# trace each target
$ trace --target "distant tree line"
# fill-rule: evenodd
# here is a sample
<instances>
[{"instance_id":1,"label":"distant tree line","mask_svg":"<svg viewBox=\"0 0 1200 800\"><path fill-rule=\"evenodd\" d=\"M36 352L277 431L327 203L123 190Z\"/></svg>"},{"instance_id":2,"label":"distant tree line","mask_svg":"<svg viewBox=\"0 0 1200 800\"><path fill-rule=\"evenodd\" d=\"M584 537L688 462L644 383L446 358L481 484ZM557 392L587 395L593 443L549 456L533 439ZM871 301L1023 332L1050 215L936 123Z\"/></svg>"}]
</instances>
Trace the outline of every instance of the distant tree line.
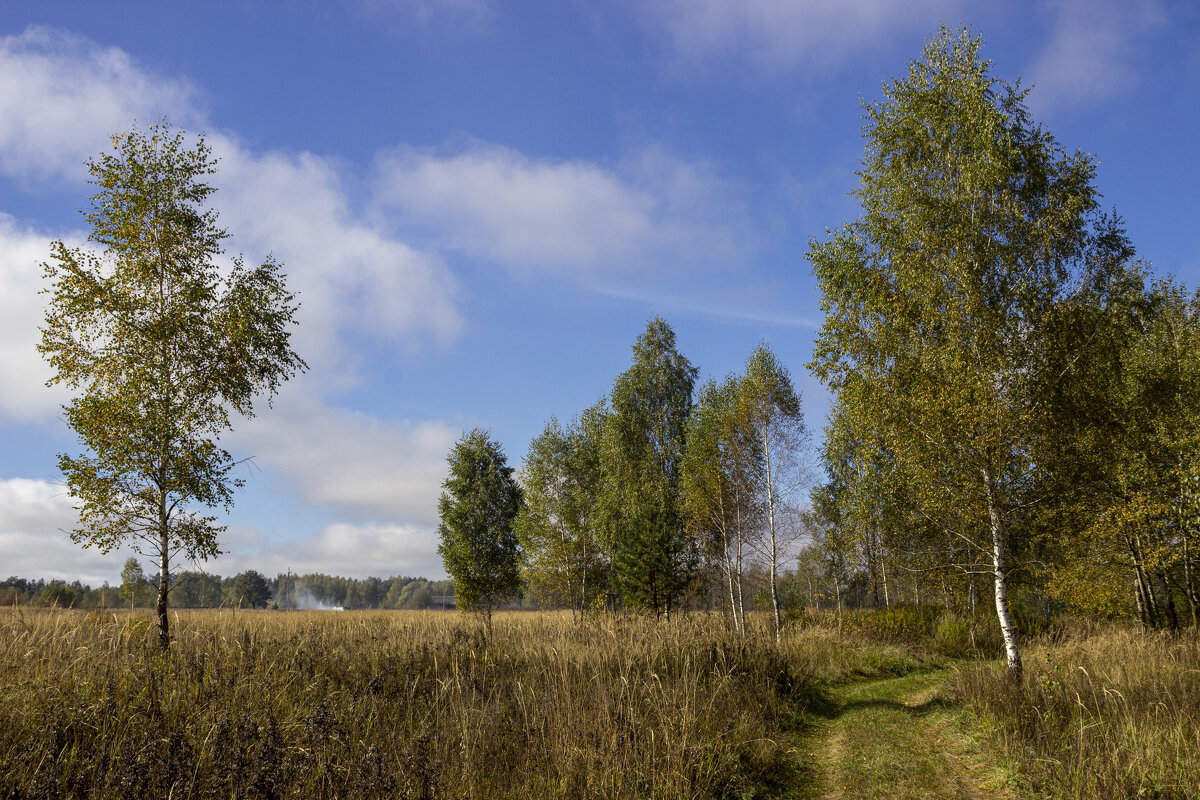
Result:
<instances>
[{"instance_id":1,"label":"distant tree line","mask_svg":"<svg viewBox=\"0 0 1200 800\"><path fill-rule=\"evenodd\" d=\"M183 571L171 576L171 604L178 608L280 608L404 609L412 610L454 608L455 581L408 577L355 579L314 573L301 575L282 573L271 579L254 570L227 577L196 571ZM0 583L0 605L56 606L62 608L155 608L157 601L157 579L147 577L137 559L129 559L124 566L121 585L111 586L106 582L96 589L79 581L29 579L13 576Z\"/></svg>"}]
</instances>

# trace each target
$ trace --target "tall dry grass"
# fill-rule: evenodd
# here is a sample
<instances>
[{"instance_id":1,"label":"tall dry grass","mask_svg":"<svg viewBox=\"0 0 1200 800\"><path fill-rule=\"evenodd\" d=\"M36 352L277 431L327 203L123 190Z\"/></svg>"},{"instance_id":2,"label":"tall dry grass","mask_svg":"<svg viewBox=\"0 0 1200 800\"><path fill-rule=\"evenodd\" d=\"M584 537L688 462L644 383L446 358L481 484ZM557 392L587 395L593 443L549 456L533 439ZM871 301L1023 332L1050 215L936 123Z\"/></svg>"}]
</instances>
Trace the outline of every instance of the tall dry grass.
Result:
<instances>
[{"instance_id":1,"label":"tall dry grass","mask_svg":"<svg viewBox=\"0 0 1200 800\"><path fill-rule=\"evenodd\" d=\"M1057 798L1200 798L1200 634L1147 633L1131 627L1080 622L1059 626L1026 648L1024 679L1017 684L1005 678L1001 666L983 665L960 668L956 691L991 728L995 738L1036 789Z\"/></svg>"},{"instance_id":2,"label":"tall dry grass","mask_svg":"<svg viewBox=\"0 0 1200 800\"><path fill-rule=\"evenodd\" d=\"M0 614L0 796L11 798L94 797L137 798L321 797L510 798L546 797L683 798L772 796L789 783L800 766L787 747L814 692L813 677L878 669L871 652L837 645L836 635L821 627L793 631L778 649L765 627L744 640L731 635L720 617L695 613L666 624L635 617L607 617L576 627L565 614L498 614L490 640L473 618L434 612L178 612L171 652L159 653L149 617L127 612L16 611Z\"/></svg>"}]
</instances>

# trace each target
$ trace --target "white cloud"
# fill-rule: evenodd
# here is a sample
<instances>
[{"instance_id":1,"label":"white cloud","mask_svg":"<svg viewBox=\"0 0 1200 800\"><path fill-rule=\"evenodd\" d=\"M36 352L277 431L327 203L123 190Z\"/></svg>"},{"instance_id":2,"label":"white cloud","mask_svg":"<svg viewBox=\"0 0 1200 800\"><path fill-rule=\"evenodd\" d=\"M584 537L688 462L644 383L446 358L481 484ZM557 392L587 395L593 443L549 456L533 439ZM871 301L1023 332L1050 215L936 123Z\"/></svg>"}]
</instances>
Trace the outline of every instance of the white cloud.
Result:
<instances>
[{"instance_id":1,"label":"white cloud","mask_svg":"<svg viewBox=\"0 0 1200 800\"><path fill-rule=\"evenodd\" d=\"M438 256L412 248L351 212L340 172L331 161L313 154L252 153L231 135L219 132L208 137L220 159L215 200L223 224L235 237L233 243L252 262L272 251L285 265L290 288L298 293L301 305L295 348L322 377L326 391L340 389L357 378L347 334L385 341L403 351L452 340L463 324L453 304L455 281ZM176 123L203 126L204 120L185 84L153 77L122 51L98 45L63 31L35 28L0 40L0 172L20 178L53 176L83 179L83 160L98 153L110 134L166 114ZM32 350L42 313L33 300L41 278L35 265L47 257L49 237L39 237L4 216L0 220L0 279L5 290L0 307L10 312L1 319L0 365L21 384L0 389L0 417L28 418L57 408L58 401L36 387L49 375Z\"/></svg>"},{"instance_id":2,"label":"white cloud","mask_svg":"<svg viewBox=\"0 0 1200 800\"><path fill-rule=\"evenodd\" d=\"M352 577L411 575L439 578L445 575L433 529L420 525L385 522L364 523L336 522L307 537L268 540L252 527L232 524L221 538L222 555L198 565L204 571L229 576L252 568L269 576L285 571L314 572ZM137 557L149 575L157 571L153 559L123 546L107 553L72 542L68 532L77 525L77 516L66 488L41 480L10 478L0 480L0 580L13 575L28 578L79 580L96 588L106 582L117 586L121 568L127 558ZM197 569L195 564L179 560L172 569Z\"/></svg>"},{"instance_id":3,"label":"white cloud","mask_svg":"<svg viewBox=\"0 0 1200 800\"><path fill-rule=\"evenodd\" d=\"M60 387L48 388L44 385L53 372L35 348L40 339L39 327L44 320L45 296L38 293L43 285L41 263L49 260L51 239L19 225L11 216L0 212L0 377L0 417L18 421L43 421L50 417L66 399L66 392Z\"/></svg>"},{"instance_id":4,"label":"white cloud","mask_svg":"<svg viewBox=\"0 0 1200 800\"><path fill-rule=\"evenodd\" d=\"M384 421L366 413L327 406L306 392L289 391L271 411L241 426L234 440L240 449L253 456L256 464L273 474L283 476L303 503L328 505L356 520L385 520L431 528L437 523L436 503L446 468L445 456L462 431L438 421L408 422Z\"/></svg>"},{"instance_id":5,"label":"white cloud","mask_svg":"<svg viewBox=\"0 0 1200 800\"><path fill-rule=\"evenodd\" d=\"M327 526L311 537L269 543L259 548L234 548L206 566L208 571L224 575L233 575L251 568L270 576L290 570L295 573L319 573L358 578L400 575L421 576L437 579L445 576L444 566L437 552L437 538L430 530L416 526L388 523L353 524L338 522Z\"/></svg>"},{"instance_id":6,"label":"white cloud","mask_svg":"<svg viewBox=\"0 0 1200 800\"><path fill-rule=\"evenodd\" d=\"M300 502L327 505L346 514L353 521L337 523L308 538L265 543L255 528L234 524L221 541L234 551L220 562L269 572L277 566L363 574L393 571L440 572L431 531L445 453L459 431L436 422L393 423L327 405L325 399L356 379L352 356L357 341L383 342L402 350L453 339L462 324L453 303L454 280L437 255L413 248L352 209L344 173L333 161L310 153L253 152L227 132L208 135L220 160L215 201L222 223L234 234L233 247L253 262L272 252L282 262L302 305L293 344L312 369L285 392L275 410L242 425L226 442L257 457L260 465L282 478ZM110 133L163 116L195 129L205 124L185 84L151 76L126 54L62 32L33 28L22 35L0 39L0 173L23 179L83 179L82 161L99 152ZM37 294L52 238L0 214L0 423L46 418L63 399L42 386L50 372L35 350L43 309ZM64 490L47 483L14 478L0 483L0 562L17 575L113 580L128 551L105 555L75 545L60 529L72 527L74 516Z\"/></svg>"},{"instance_id":7,"label":"white cloud","mask_svg":"<svg viewBox=\"0 0 1200 800\"><path fill-rule=\"evenodd\" d=\"M402 150L379 160L378 201L400 209L417 225L433 230L441 246L500 262L519 272L557 272L586 277L601 273L636 274L650 267L669 270L710 266L737 260L749 244L740 209L729 199L731 194L705 166L687 163L651 149L612 170L591 162L536 160L500 146L478 143L448 157L418 150Z\"/></svg>"},{"instance_id":8,"label":"white cloud","mask_svg":"<svg viewBox=\"0 0 1200 800\"><path fill-rule=\"evenodd\" d=\"M104 554L95 548L84 548L70 540L69 533L79 522L66 488L46 481L21 478L0 479L0 563L5 577L12 575L29 578L61 579L69 581L79 579L94 586L116 579L124 560L135 554L126 547Z\"/></svg>"},{"instance_id":9,"label":"white cloud","mask_svg":"<svg viewBox=\"0 0 1200 800\"><path fill-rule=\"evenodd\" d=\"M791 68L801 65L825 65L854 57L903 31L924 31L962 4L959 0L914 0L902 3L889 0L663 0L653 0L640 8L649 23L667 33L676 56L688 69L723 58L749 62L761 68Z\"/></svg>"},{"instance_id":10,"label":"white cloud","mask_svg":"<svg viewBox=\"0 0 1200 800\"><path fill-rule=\"evenodd\" d=\"M1035 109L1085 105L1126 91L1136 85L1140 44L1144 44L1147 35L1162 27L1167 18L1157 0L1060 0L1052 4L1056 19L1049 41L1030 69L1029 78L1035 89L1030 96L1030 103Z\"/></svg>"},{"instance_id":11,"label":"white cloud","mask_svg":"<svg viewBox=\"0 0 1200 800\"><path fill-rule=\"evenodd\" d=\"M269 251L284 263L290 288L297 292L302 305L294 346L313 368L325 372L327 388L333 378L344 379L348 364L346 348L336 334L353 332L414 350L426 334L436 342L450 341L463 324L452 302L456 281L437 255L417 250L354 217L339 172L328 160L312 154L250 153L229 136L217 134L209 139L221 161L215 202L221 212L221 223L231 229L236 247L264 256Z\"/></svg>"},{"instance_id":12,"label":"white cloud","mask_svg":"<svg viewBox=\"0 0 1200 800\"><path fill-rule=\"evenodd\" d=\"M165 116L184 126L199 120L194 91L187 83L151 74L119 48L103 48L86 39L60 30L32 27L21 34L0 38L0 171L22 178L82 178L85 174L83 162L103 150L113 133L127 128L135 119L145 124Z\"/></svg>"}]
</instances>

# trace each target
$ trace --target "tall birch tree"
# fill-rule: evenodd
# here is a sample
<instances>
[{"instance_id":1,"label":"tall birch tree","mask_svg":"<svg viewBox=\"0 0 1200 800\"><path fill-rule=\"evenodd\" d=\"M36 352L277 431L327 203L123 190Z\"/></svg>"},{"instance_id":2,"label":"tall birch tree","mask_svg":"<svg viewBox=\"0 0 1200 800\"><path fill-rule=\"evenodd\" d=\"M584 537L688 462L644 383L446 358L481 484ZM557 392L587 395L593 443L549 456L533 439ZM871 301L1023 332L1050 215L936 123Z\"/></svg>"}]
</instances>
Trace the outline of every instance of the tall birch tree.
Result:
<instances>
[{"instance_id":1,"label":"tall birch tree","mask_svg":"<svg viewBox=\"0 0 1200 800\"><path fill-rule=\"evenodd\" d=\"M686 452L681 477L682 504L688 530L707 556L716 561L725 579L733 624L738 633L745 634L745 606L743 592L744 565L748 547L760 524L761 508L754 491L761 463L761 450L752 436L741 398L741 385L738 376L730 375L720 383L709 381L701 387L697 404L689 418Z\"/></svg>"},{"instance_id":2,"label":"tall birch tree","mask_svg":"<svg viewBox=\"0 0 1200 800\"><path fill-rule=\"evenodd\" d=\"M1045 317L1069 292L1085 266L1096 220L1095 166L1086 154L1065 152L1052 135L1030 119L1020 88L992 76L978 36L942 29L902 77L884 85L882 100L864 104L866 150L856 193L864 215L810 247L809 256L822 291L825 320L817 338L812 369L837 392L849 385L869 386L890 451L902 461L932 519L947 518L947 533L988 558L992 571L996 611L1011 676L1021 674L1021 656L1010 612L1009 585L1013 544L1036 498L1033 436L1048 425L1031 388L1043 358Z\"/></svg>"},{"instance_id":3,"label":"tall birch tree","mask_svg":"<svg viewBox=\"0 0 1200 800\"><path fill-rule=\"evenodd\" d=\"M795 520L794 495L809 479L803 455L808 441L799 394L794 387L789 373L766 344L761 344L751 353L739 385L739 400L749 437L758 451L759 468L752 473L752 488L762 512L762 534L758 541L767 569L776 640L781 640L782 618L778 587L778 571L784 560L790 556L790 545L799 535Z\"/></svg>"}]
</instances>

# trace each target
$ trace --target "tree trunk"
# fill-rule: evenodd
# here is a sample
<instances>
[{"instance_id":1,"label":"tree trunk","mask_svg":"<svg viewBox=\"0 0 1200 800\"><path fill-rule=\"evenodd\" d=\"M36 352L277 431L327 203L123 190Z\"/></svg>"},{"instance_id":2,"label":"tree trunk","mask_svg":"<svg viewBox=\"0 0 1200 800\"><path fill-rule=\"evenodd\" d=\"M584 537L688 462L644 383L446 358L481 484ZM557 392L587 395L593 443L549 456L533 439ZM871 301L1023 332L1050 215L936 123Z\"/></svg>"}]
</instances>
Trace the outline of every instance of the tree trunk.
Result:
<instances>
[{"instance_id":1,"label":"tree trunk","mask_svg":"<svg viewBox=\"0 0 1200 800\"><path fill-rule=\"evenodd\" d=\"M743 565L743 549L744 547L743 536L740 526L740 511L739 514L739 528L737 536L737 550L735 556L735 564L736 568L735 579L735 585L737 596L737 612L739 619L739 628L743 636L746 634L745 612L744 601L744 593L742 581Z\"/></svg>"},{"instance_id":2,"label":"tree trunk","mask_svg":"<svg viewBox=\"0 0 1200 800\"><path fill-rule=\"evenodd\" d=\"M1135 576L1143 603L1146 622L1149 626L1156 627L1160 624L1160 613L1157 600L1144 566L1141 556L1140 539L1136 536L1127 537L1131 561L1135 572Z\"/></svg>"},{"instance_id":3,"label":"tree trunk","mask_svg":"<svg viewBox=\"0 0 1200 800\"><path fill-rule=\"evenodd\" d=\"M1008 673L1009 677L1015 680L1020 678L1022 671L1022 664L1008 602L1007 589L1008 568L1007 559L1007 545L1003 519L995 495L995 487L989 471L986 467L982 470L988 509L989 523L991 530L993 567L996 611L1005 647Z\"/></svg>"},{"instance_id":4,"label":"tree trunk","mask_svg":"<svg viewBox=\"0 0 1200 800\"><path fill-rule=\"evenodd\" d=\"M164 521L159 534L159 574L157 603L156 607L159 627L159 644L164 651L169 649L170 641L168 612L169 572L169 539L167 527Z\"/></svg>"},{"instance_id":5,"label":"tree trunk","mask_svg":"<svg viewBox=\"0 0 1200 800\"><path fill-rule=\"evenodd\" d=\"M1144 602L1141 584L1139 580L1135 577L1133 581L1136 609L1139 622L1144 630L1149 627L1145 603Z\"/></svg>"},{"instance_id":6,"label":"tree trunk","mask_svg":"<svg viewBox=\"0 0 1200 800\"><path fill-rule=\"evenodd\" d=\"M777 587L778 537L775 510L775 501L770 447L766 443L767 439L764 435L764 451L766 471L767 502L769 535L769 574L771 598L773 610L776 642L781 642L782 621L778 598Z\"/></svg>"},{"instance_id":7,"label":"tree trunk","mask_svg":"<svg viewBox=\"0 0 1200 800\"><path fill-rule=\"evenodd\" d=\"M1179 630L1179 623L1172 591L1166 575L1164 571L1160 570L1157 573L1164 596L1165 601L1164 606L1169 629L1173 634Z\"/></svg>"},{"instance_id":8,"label":"tree trunk","mask_svg":"<svg viewBox=\"0 0 1200 800\"><path fill-rule=\"evenodd\" d=\"M729 545L728 540L725 541L724 564L726 574L731 613L734 628L737 633L742 633L739 623L734 587L733 565L729 550Z\"/></svg>"},{"instance_id":9,"label":"tree trunk","mask_svg":"<svg viewBox=\"0 0 1200 800\"><path fill-rule=\"evenodd\" d=\"M873 608L880 608L880 585L878 572L876 539L877 533L877 522L872 518L870 529L865 536L866 542L865 550L870 578Z\"/></svg>"},{"instance_id":10,"label":"tree trunk","mask_svg":"<svg viewBox=\"0 0 1200 800\"><path fill-rule=\"evenodd\" d=\"M1183 536L1184 550L1183 562L1184 566L1185 590L1189 605L1192 624L1193 627L1200 626L1200 609L1198 609L1198 599L1195 581L1195 572L1192 560L1192 552L1189 533L1185 531Z\"/></svg>"},{"instance_id":11,"label":"tree trunk","mask_svg":"<svg viewBox=\"0 0 1200 800\"><path fill-rule=\"evenodd\" d=\"M837 604L838 628L840 632L842 629L842 598L840 588L840 581L835 575L834 582L835 592Z\"/></svg>"},{"instance_id":12,"label":"tree trunk","mask_svg":"<svg viewBox=\"0 0 1200 800\"><path fill-rule=\"evenodd\" d=\"M890 602L888 580L886 568L886 560L881 557L880 562L883 584L883 588L885 608L890 608Z\"/></svg>"}]
</instances>

